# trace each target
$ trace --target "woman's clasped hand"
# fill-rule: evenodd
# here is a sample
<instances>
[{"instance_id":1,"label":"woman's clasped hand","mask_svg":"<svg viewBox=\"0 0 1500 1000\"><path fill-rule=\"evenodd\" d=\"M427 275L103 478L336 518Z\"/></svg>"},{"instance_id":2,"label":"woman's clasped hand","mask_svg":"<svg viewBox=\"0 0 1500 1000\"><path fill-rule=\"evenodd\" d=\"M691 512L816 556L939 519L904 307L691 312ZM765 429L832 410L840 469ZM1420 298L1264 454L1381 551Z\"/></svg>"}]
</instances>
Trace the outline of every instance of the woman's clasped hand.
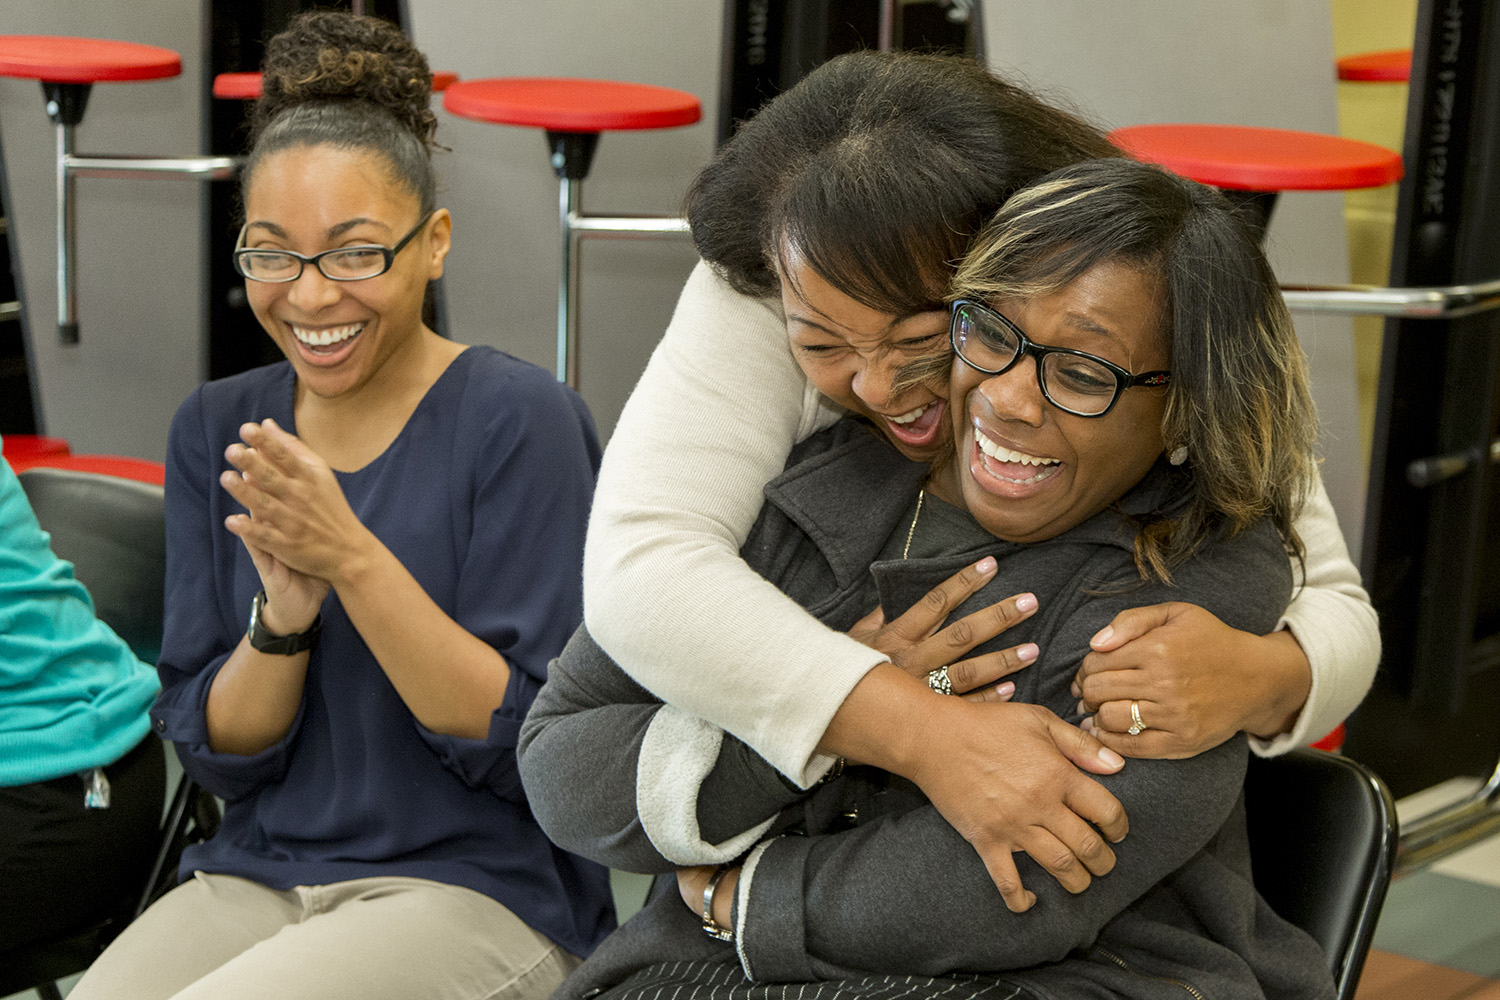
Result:
<instances>
[{"instance_id":1,"label":"woman's clasped hand","mask_svg":"<svg viewBox=\"0 0 1500 1000\"><path fill-rule=\"evenodd\" d=\"M359 542L369 534L356 517L326 462L268 417L260 423L245 423L239 430L242 442L228 446L224 457L234 468L220 474L220 483L248 513L227 516L224 526L243 542L253 561L268 596L261 618L270 630L283 635L305 631L315 618L333 582L358 563Z\"/></svg>"}]
</instances>

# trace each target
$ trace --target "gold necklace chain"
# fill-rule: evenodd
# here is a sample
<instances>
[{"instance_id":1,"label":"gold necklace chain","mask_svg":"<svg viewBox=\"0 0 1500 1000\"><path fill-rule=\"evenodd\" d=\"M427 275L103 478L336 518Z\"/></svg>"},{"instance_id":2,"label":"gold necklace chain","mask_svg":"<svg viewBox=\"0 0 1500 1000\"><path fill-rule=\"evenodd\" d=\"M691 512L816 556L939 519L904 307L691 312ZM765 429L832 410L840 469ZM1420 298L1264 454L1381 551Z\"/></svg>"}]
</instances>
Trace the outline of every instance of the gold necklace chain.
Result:
<instances>
[{"instance_id":1,"label":"gold necklace chain","mask_svg":"<svg viewBox=\"0 0 1500 1000\"><path fill-rule=\"evenodd\" d=\"M902 555L903 561L907 558L925 497L925 488L919 489L919 496L913 518L906 537Z\"/></svg>"}]
</instances>

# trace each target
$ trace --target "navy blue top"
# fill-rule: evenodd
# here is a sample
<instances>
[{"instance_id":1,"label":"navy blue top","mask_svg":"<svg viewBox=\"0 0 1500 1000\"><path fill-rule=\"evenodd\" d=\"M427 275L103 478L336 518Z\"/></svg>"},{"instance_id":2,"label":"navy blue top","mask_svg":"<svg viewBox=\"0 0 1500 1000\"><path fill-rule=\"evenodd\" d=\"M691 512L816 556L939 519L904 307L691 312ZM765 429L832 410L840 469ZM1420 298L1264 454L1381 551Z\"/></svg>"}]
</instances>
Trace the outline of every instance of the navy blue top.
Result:
<instances>
[{"instance_id":1,"label":"navy blue top","mask_svg":"<svg viewBox=\"0 0 1500 1000\"><path fill-rule=\"evenodd\" d=\"M414 719L332 592L322 606L322 638L311 654L300 711L283 740L253 757L211 751L204 714L211 682L244 633L259 578L242 543L222 526L226 516L243 510L217 482L241 423L271 418L293 433L294 370L284 362L200 386L180 407L171 427L166 486L168 548L165 631L153 725L175 747L187 774L227 802L223 825L217 836L184 852L179 875L197 870L241 876L277 889L375 876L411 876L467 887L500 901L526 923L575 954L586 955L615 925L606 869L553 847L532 818L517 772L515 748L521 722L546 676L546 667L581 621L581 572L584 531L600 454L594 427L582 400L543 370L490 348L470 347L437 379L388 450L364 468L336 476L352 508L449 616L504 655L511 668L510 685L483 741L432 733Z\"/></svg>"}]
</instances>

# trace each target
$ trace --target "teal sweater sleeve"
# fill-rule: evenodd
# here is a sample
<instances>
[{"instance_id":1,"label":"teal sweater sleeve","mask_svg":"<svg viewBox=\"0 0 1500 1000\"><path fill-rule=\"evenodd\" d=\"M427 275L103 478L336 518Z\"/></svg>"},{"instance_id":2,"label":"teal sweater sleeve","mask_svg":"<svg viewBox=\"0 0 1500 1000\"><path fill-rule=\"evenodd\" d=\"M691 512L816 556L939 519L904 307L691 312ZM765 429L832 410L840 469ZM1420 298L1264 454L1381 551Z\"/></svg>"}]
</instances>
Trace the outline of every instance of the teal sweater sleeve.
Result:
<instances>
[{"instance_id":1,"label":"teal sweater sleeve","mask_svg":"<svg viewBox=\"0 0 1500 1000\"><path fill-rule=\"evenodd\" d=\"M19 786L115 762L140 741L150 727L147 712L160 686L154 670L136 659L127 646L109 627L95 617L91 597L74 576L72 566L51 552L48 535L40 528L13 469L0 458L0 786Z\"/></svg>"}]
</instances>

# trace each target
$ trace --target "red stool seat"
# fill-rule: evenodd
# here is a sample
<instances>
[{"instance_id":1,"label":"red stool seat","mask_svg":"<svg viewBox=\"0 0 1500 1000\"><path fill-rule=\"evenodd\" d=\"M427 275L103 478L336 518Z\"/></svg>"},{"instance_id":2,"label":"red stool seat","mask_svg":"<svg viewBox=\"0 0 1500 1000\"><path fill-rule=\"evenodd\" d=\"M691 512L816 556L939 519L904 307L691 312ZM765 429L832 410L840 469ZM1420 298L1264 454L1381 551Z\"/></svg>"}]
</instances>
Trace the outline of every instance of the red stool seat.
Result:
<instances>
[{"instance_id":1,"label":"red stool seat","mask_svg":"<svg viewBox=\"0 0 1500 1000\"><path fill-rule=\"evenodd\" d=\"M129 479L156 485L165 485L165 466L158 462L122 456L104 455L45 455L10 461L15 472L19 473L28 468L42 467L68 469Z\"/></svg>"},{"instance_id":2,"label":"red stool seat","mask_svg":"<svg viewBox=\"0 0 1500 1000\"><path fill-rule=\"evenodd\" d=\"M262 78L259 72L219 73L214 79L212 91L215 98L228 99L252 100L259 98L262 92ZM433 72L432 88L435 93L445 90L458 79L458 74L451 72Z\"/></svg>"},{"instance_id":3,"label":"red stool seat","mask_svg":"<svg viewBox=\"0 0 1500 1000\"><path fill-rule=\"evenodd\" d=\"M84 84L149 80L175 77L181 73L181 61L178 53L165 48L128 42L77 37L5 35L0 37L0 76L27 78L55 83Z\"/></svg>"},{"instance_id":4,"label":"red stool seat","mask_svg":"<svg viewBox=\"0 0 1500 1000\"><path fill-rule=\"evenodd\" d=\"M70 454L70 447L67 441L62 438L28 434L11 434L0 438L0 451L8 461L12 462L47 456L64 456Z\"/></svg>"},{"instance_id":5,"label":"red stool seat","mask_svg":"<svg viewBox=\"0 0 1500 1000\"><path fill-rule=\"evenodd\" d=\"M1338 59L1336 63L1338 80L1360 82L1404 82L1409 80L1412 57L1412 49L1396 49L1355 54Z\"/></svg>"},{"instance_id":6,"label":"red stool seat","mask_svg":"<svg viewBox=\"0 0 1500 1000\"><path fill-rule=\"evenodd\" d=\"M484 122L541 128L554 132L591 133L614 130L637 130L675 127L695 123L701 118L701 106L696 96L680 90L644 84L567 78L489 78L457 82L444 95L444 107L455 115Z\"/></svg>"},{"instance_id":7,"label":"red stool seat","mask_svg":"<svg viewBox=\"0 0 1500 1000\"><path fill-rule=\"evenodd\" d=\"M1150 124L1124 127L1110 133L1110 139L1123 150L1140 160L1158 164L1183 176L1219 188L1265 192L1296 190L1345 190L1381 186L1399 180L1404 172L1399 154L1378 145L1326 134L1258 127L1215 124Z\"/></svg>"}]
</instances>

